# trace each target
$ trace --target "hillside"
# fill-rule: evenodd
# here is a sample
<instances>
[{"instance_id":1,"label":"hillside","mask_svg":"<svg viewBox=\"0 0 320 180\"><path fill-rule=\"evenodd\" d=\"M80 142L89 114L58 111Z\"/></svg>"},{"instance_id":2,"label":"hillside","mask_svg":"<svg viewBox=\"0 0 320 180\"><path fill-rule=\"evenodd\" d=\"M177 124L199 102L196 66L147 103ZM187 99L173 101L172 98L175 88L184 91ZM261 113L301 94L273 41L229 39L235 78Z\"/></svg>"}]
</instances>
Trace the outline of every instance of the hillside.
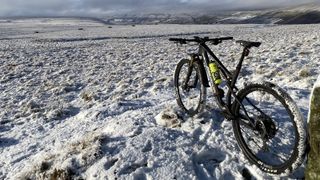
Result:
<instances>
[{"instance_id":1,"label":"hillside","mask_svg":"<svg viewBox=\"0 0 320 180\"><path fill-rule=\"evenodd\" d=\"M275 8L271 9L257 10L219 11L210 11L206 10L202 12L193 12L176 14L170 13L153 13L138 15L134 14L122 15L115 17L106 18L104 19L107 23L112 24L309 24L320 23L320 4L307 4L304 5L286 8Z\"/></svg>"}]
</instances>

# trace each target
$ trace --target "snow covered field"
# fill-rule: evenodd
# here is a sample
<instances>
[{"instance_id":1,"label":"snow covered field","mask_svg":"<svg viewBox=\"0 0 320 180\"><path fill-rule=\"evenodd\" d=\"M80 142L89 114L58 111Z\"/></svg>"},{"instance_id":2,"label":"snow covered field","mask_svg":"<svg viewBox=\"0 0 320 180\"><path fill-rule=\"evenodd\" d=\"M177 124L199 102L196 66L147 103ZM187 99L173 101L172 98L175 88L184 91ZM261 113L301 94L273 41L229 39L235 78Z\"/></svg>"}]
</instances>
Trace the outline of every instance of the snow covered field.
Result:
<instances>
[{"instance_id":1,"label":"snow covered field","mask_svg":"<svg viewBox=\"0 0 320 180\"><path fill-rule=\"evenodd\" d=\"M46 178L59 176L90 179L241 179L247 170L255 179L264 179L270 176L249 164L237 145L230 122L225 120L216 108L210 91L206 111L197 117L189 118L177 107L173 86L173 75L176 63L188 52L195 50L195 47L185 46L178 47L167 39L171 37L190 37L195 35L215 37L224 36L232 36L237 40L262 41L260 48L252 48L250 56L246 59L238 86L242 86L243 82L265 80L273 82L285 89L297 103L306 118L308 113L308 104L310 92L319 72L320 44L320 25L298 25L284 26L262 25L148 25L126 26L108 26L86 20L60 19L32 19L24 20L0 21L0 179ZM241 52L241 47L232 40L212 47L229 68L234 68ZM303 167L288 178L302 178Z\"/></svg>"}]
</instances>

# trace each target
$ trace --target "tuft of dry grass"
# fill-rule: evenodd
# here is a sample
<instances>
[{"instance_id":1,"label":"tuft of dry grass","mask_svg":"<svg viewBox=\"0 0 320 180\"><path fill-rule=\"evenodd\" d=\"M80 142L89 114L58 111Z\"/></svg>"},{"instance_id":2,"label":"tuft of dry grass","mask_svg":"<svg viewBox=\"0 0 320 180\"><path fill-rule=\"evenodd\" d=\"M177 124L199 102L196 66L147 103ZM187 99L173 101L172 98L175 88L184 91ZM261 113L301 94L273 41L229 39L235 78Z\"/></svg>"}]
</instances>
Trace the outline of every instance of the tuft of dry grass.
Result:
<instances>
[{"instance_id":1,"label":"tuft of dry grass","mask_svg":"<svg viewBox=\"0 0 320 180\"><path fill-rule=\"evenodd\" d=\"M95 95L93 93L89 92L84 92L80 94L81 99L82 99L87 102L89 102L95 99Z\"/></svg>"},{"instance_id":2,"label":"tuft of dry grass","mask_svg":"<svg viewBox=\"0 0 320 180\"><path fill-rule=\"evenodd\" d=\"M73 178L73 174L71 170L69 169L65 170L61 169L54 169L53 173L47 176L49 177L46 177L50 180L72 180Z\"/></svg>"},{"instance_id":3,"label":"tuft of dry grass","mask_svg":"<svg viewBox=\"0 0 320 180\"><path fill-rule=\"evenodd\" d=\"M53 154L46 155L42 158L40 162L35 162L31 169L29 168L17 175L18 179L32 180L35 179L56 180L60 180L83 179L81 172L83 172L95 162L102 157L101 144L105 142L107 136L100 134L92 133L83 139L71 143L67 146L66 150Z\"/></svg>"},{"instance_id":4,"label":"tuft of dry grass","mask_svg":"<svg viewBox=\"0 0 320 180\"><path fill-rule=\"evenodd\" d=\"M310 70L305 68L305 69L300 70L299 75L299 77L305 78L311 76L311 74Z\"/></svg>"}]
</instances>

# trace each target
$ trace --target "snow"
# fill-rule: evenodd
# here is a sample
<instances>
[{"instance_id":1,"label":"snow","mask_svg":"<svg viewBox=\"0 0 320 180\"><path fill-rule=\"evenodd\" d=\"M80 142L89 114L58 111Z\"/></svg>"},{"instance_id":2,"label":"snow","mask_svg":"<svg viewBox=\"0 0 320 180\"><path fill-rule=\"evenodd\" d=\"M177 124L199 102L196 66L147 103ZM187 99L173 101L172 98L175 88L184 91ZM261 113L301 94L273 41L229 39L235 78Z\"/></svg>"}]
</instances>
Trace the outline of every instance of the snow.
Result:
<instances>
[{"instance_id":1,"label":"snow","mask_svg":"<svg viewBox=\"0 0 320 180\"><path fill-rule=\"evenodd\" d=\"M233 20L239 20L237 21L249 19L256 17L256 15L254 14L249 14L238 12L231 15L233 16L225 18L224 18L218 21Z\"/></svg>"},{"instance_id":2,"label":"snow","mask_svg":"<svg viewBox=\"0 0 320 180\"><path fill-rule=\"evenodd\" d=\"M45 23L40 21L35 27L29 20L1 22L0 31L0 114L0 179L35 178L48 178L54 174L62 176L82 177L86 179L173 179L240 179L244 168L256 179L270 178L270 174L263 173L256 167L249 164L237 145L231 123L225 120L219 112L209 89L206 110L201 114L191 118L181 111L176 103L173 82L173 74L176 65L181 58L186 57L185 53L196 49L185 46L178 46L168 41L168 37L177 36L190 37L194 35L215 37L224 36L232 36L236 39L262 41L260 48L252 48L249 56L246 60L237 86L242 87L247 82L267 80L276 83L286 91L297 103L305 120L307 116L310 91L318 76L320 41L319 25L293 25L289 26L251 25L164 25L108 26L86 20L45 19ZM240 56L241 47L233 41L227 41L217 46L210 45L229 68L235 68L236 62ZM303 178L304 165L288 179Z\"/></svg>"},{"instance_id":3,"label":"snow","mask_svg":"<svg viewBox=\"0 0 320 180\"><path fill-rule=\"evenodd\" d=\"M320 77L319 75L315 83L314 84L314 88L319 87L320 87Z\"/></svg>"}]
</instances>

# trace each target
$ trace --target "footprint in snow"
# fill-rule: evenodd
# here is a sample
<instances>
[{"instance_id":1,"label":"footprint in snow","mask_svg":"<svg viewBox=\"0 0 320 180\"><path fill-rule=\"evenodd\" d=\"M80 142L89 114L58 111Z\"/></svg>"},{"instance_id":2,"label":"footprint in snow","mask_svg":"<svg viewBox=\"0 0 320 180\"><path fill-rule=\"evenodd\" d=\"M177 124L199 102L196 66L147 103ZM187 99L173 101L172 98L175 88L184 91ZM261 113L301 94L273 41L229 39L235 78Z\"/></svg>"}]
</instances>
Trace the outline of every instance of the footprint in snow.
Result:
<instances>
[{"instance_id":1,"label":"footprint in snow","mask_svg":"<svg viewBox=\"0 0 320 180\"><path fill-rule=\"evenodd\" d=\"M146 152L148 152L152 150L152 144L150 140L148 140L146 144L141 151L145 153Z\"/></svg>"},{"instance_id":2,"label":"footprint in snow","mask_svg":"<svg viewBox=\"0 0 320 180\"><path fill-rule=\"evenodd\" d=\"M14 145L18 144L20 142L18 140L10 138L1 138L0 136L0 148L8 147Z\"/></svg>"},{"instance_id":3,"label":"footprint in snow","mask_svg":"<svg viewBox=\"0 0 320 180\"><path fill-rule=\"evenodd\" d=\"M141 162L139 163L135 163L127 165L118 171L115 171L116 174L120 176L121 175L125 175L135 173L136 170L138 174L139 169L142 169L148 166L147 162Z\"/></svg>"},{"instance_id":4,"label":"footprint in snow","mask_svg":"<svg viewBox=\"0 0 320 180\"><path fill-rule=\"evenodd\" d=\"M107 170L108 170L113 167L118 160L116 157L115 159L111 159L107 161L104 165L104 169Z\"/></svg>"},{"instance_id":5,"label":"footprint in snow","mask_svg":"<svg viewBox=\"0 0 320 180\"><path fill-rule=\"evenodd\" d=\"M215 174L215 169L218 167L221 162L225 160L226 156L223 152L217 149L211 149L209 150L201 151L196 154L195 153L194 160L195 170L196 174L199 179L210 179L217 176Z\"/></svg>"}]
</instances>

